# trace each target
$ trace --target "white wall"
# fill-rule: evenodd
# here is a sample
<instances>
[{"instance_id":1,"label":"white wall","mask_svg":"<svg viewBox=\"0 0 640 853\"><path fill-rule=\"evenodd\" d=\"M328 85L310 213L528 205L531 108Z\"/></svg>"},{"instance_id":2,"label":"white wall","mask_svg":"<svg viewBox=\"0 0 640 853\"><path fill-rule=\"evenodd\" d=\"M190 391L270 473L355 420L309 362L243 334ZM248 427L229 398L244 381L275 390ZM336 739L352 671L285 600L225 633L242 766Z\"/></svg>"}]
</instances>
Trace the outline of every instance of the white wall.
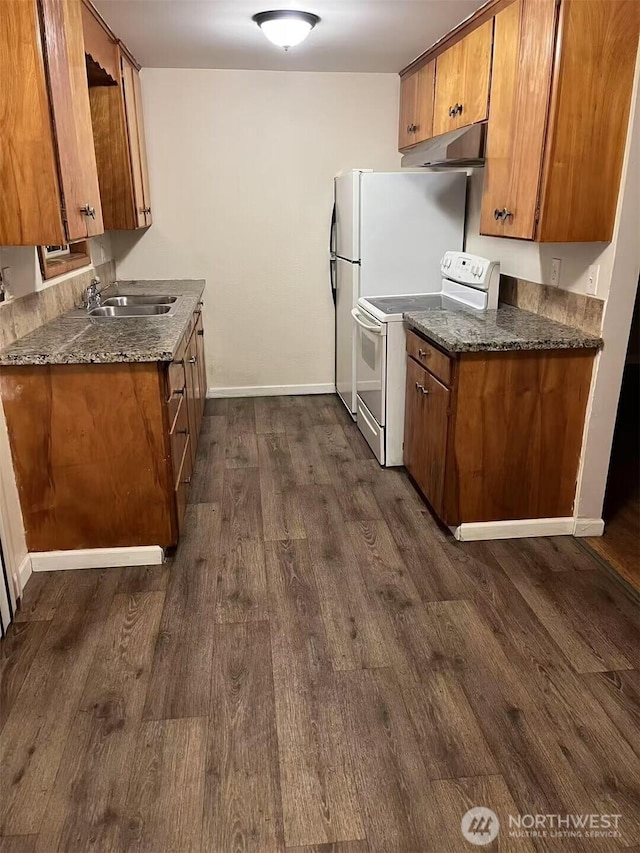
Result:
<instances>
[{"instance_id":1,"label":"white wall","mask_svg":"<svg viewBox=\"0 0 640 853\"><path fill-rule=\"evenodd\" d=\"M211 388L332 384L334 372L333 314L328 265L328 235L334 173L354 167L393 169L400 167L396 141L399 82L396 74L309 73L178 69L143 69L142 80L154 224L145 235L113 235L118 278L206 278L205 311L208 383Z\"/></svg>"}]
</instances>

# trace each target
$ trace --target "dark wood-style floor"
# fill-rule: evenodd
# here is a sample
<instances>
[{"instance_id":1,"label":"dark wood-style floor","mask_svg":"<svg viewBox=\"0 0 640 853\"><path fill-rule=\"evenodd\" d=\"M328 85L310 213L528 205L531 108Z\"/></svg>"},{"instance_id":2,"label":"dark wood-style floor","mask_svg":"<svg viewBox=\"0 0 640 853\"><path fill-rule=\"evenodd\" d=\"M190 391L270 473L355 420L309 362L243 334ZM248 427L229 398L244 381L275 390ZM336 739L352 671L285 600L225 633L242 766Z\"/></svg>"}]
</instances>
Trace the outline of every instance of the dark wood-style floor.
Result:
<instances>
[{"instance_id":1,"label":"dark wood-style floor","mask_svg":"<svg viewBox=\"0 0 640 853\"><path fill-rule=\"evenodd\" d=\"M460 834L460 819L469 807L482 804L497 811L504 829L488 850L640 850L640 648L638 605L570 538L459 544L439 528L401 470L381 470L335 397L322 397L242 399L208 402L184 538L172 562L162 567L39 574L30 579L18 618L1 650L0 852L109 851L294 851L298 853L444 853L473 849ZM509 839L509 813L620 813L620 839Z\"/></svg>"}]
</instances>

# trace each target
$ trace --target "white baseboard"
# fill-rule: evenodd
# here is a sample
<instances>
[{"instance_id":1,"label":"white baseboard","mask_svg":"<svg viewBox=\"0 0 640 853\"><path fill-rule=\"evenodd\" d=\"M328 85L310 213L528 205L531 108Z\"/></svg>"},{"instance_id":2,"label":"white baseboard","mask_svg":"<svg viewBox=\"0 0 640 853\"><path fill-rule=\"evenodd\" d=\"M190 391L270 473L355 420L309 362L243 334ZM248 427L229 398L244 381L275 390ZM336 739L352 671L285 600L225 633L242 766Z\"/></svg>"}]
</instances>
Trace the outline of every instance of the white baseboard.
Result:
<instances>
[{"instance_id":1,"label":"white baseboard","mask_svg":"<svg viewBox=\"0 0 640 853\"><path fill-rule=\"evenodd\" d=\"M577 537L586 537L591 536L596 537L603 536L605 525L603 518L586 519L582 518L576 518L574 522L574 528L573 535Z\"/></svg>"},{"instance_id":2,"label":"white baseboard","mask_svg":"<svg viewBox=\"0 0 640 853\"><path fill-rule=\"evenodd\" d=\"M28 581L32 574L32 563L30 554L27 554L20 563L17 572L18 594L21 596Z\"/></svg>"},{"instance_id":3,"label":"white baseboard","mask_svg":"<svg viewBox=\"0 0 640 853\"><path fill-rule=\"evenodd\" d=\"M32 571L38 572L95 568L126 567L146 565L158 565L164 561L164 552L160 546L135 546L129 547L105 548L42 552L33 552L29 555Z\"/></svg>"},{"instance_id":4,"label":"white baseboard","mask_svg":"<svg viewBox=\"0 0 640 853\"><path fill-rule=\"evenodd\" d=\"M554 518L528 519L490 522L464 523L450 530L458 541L466 541L500 539L563 535L572 535L574 531L574 519L570 517L566 518Z\"/></svg>"},{"instance_id":5,"label":"white baseboard","mask_svg":"<svg viewBox=\"0 0 640 853\"><path fill-rule=\"evenodd\" d=\"M276 396L290 396L314 394L330 394L335 393L335 386L332 382L327 384L301 385L248 386L228 387L208 388L206 396L212 398L247 397Z\"/></svg>"}]
</instances>

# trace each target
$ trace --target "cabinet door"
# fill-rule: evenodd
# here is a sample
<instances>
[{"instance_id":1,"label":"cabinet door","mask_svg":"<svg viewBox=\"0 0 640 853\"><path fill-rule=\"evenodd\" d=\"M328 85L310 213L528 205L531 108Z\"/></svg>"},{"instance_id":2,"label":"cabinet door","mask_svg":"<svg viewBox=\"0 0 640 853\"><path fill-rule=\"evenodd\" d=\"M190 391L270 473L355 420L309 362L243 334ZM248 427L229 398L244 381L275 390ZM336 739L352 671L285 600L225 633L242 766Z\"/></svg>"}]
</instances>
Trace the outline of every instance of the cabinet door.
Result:
<instances>
[{"instance_id":1,"label":"cabinet door","mask_svg":"<svg viewBox=\"0 0 640 853\"><path fill-rule=\"evenodd\" d=\"M494 40L491 97L480 230L482 234L528 239L534 239L536 227L536 215L549 102L556 27L556 0L517 0L496 15Z\"/></svg>"},{"instance_id":2,"label":"cabinet door","mask_svg":"<svg viewBox=\"0 0 640 853\"><path fill-rule=\"evenodd\" d=\"M135 107L139 147L141 176L142 182L143 208L145 215L145 225L148 226L152 224L152 214L149 185L146 140L144 124L141 86L139 72L136 70L133 76L134 91L135 97Z\"/></svg>"},{"instance_id":3,"label":"cabinet door","mask_svg":"<svg viewBox=\"0 0 640 853\"><path fill-rule=\"evenodd\" d=\"M493 33L493 19L482 25L437 57L436 67L435 97L433 131L435 136L457 128L486 120L488 112L488 102Z\"/></svg>"},{"instance_id":4,"label":"cabinet door","mask_svg":"<svg viewBox=\"0 0 640 853\"><path fill-rule=\"evenodd\" d=\"M401 77L400 88L399 131L398 146L400 150L404 149L411 146L416 142L413 129L417 98L418 78L417 71L402 78Z\"/></svg>"},{"instance_id":5,"label":"cabinet door","mask_svg":"<svg viewBox=\"0 0 640 853\"><path fill-rule=\"evenodd\" d=\"M185 354L186 390L190 440L191 462L195 464L198 436L201 418L199 411L199 402L200 392L197 361L197 336L192 332Z\"/></svg>"},{"instance_id":6,"label":"cabinet door","mask_svg":"<svg viewBox=\"0 0 640 853\"><path fill-rule=\"evenodd\" d=\"M407 357L404 452L404 464L425 497L439 516L443 516L444 481L448 430L449 390L412 359Z\"/></svg>"},{"instance_id":7,"label":"cabinet door","mask_svg":"<svg viewBox=\"0 0 640 853\"><path fill-rule=\"evenodd\" d=\"M56 156L52 131L44 59L41 42L37 3L23 0L1 0L0 5L0 82L0 165L0 245L38 245L63 243L66 236L63 228Z\"/></svg>"},{"instance_id":8,"label":"cabinet door","mask_svg":"<svg viewBox=\"0 0 640 853\"><path fill-rule=\"evenodd\" d=\"M610 241L613 235L627 136L640 29L640 3L636 0L593 0L587 3L576 0L563 0L559 13L559 49L555 63L540 204L541 213L536 239L542 242L575 242Z\"/></svg>"},{"instance_id":9,"label":"cabinet door","mask_svg":"<svg viewBox=\"0 0 640 853\"><path fill-rule=\"evenodd\" d=\"M207 390L205 358L204 349L204 333L202 315L200 312L195 330L196 342L196 351L199 386L200 395L199 402L200 419L204 412L206 394Z\"/></svg>"},{"instance_id":10,"label":"cabinet door","mask_svg":"<svg viewBox=\"0 0 640 853\"><path fill-rule=\"evenodd\" d=\"M400 98L399 149L406 148L430 138L433 134L433 116L435 72L435 61L431 61L418 70L401 79Z\"/></svg>"},{"instance_id":11,"label":"cabinet door","mask_svg":"<svg viewBox=\"0 0 640 853\"><path fill-rule=\"evenodd\" d=\"M147 204L145 198L145 182L146 154L144 160L142 146L144 142L140 135L141 122L138 109L139 89L139 80L137 70L125 55L121 54L122 81L129 148L131 164L136 227L145 227L147 223Z\"/></svg>"},{"instance_id":12,"label":"cabinet door","mask_svg":"<svg viewBox=\"0 0 640 853\"><path fill-rule=\"evenodd\" d=\"M58 161L66 221L66 236L69 241L104 233L87 82L80 0L40 0L48 70L50 98L58 155Z\"/></svg>"},{"instance_id":13,"label":"cabinet door","mask_svg":"<svg viewBox=\"0 0 640 853\"><path fill-rule=\"evenodd\" d=\"M416 73L417 80L415 117L414 122L416 128L414 134L416 144L432 137L433 133L433 121L435 74L435 61L431 61Z\"/></svg>"}]
</instances>

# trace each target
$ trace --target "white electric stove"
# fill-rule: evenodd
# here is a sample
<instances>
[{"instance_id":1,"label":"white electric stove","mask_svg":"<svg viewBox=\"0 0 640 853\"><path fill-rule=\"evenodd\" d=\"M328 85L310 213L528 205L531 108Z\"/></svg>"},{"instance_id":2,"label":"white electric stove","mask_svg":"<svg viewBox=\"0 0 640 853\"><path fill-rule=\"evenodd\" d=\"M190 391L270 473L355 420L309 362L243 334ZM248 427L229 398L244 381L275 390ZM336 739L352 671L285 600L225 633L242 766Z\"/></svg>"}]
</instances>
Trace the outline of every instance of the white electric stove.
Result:
<instances>
[{"instance_id":1,"label":"white electric stove","mask_svg":"<svg viewBox=\"0 0 640 853\"><path fill-rule=\"evenodd\" d=\"M356 352L357 425L381 464L387 466L403 465L403 448L406 366L404 313L436 309L483 311L497 308L499 287L499 263L463 252L446 252L441 261L440 269L441 275L440 290L430 293L381 297L361 297L351 313L356 327Z\"/></svg>"}]
</instances>

